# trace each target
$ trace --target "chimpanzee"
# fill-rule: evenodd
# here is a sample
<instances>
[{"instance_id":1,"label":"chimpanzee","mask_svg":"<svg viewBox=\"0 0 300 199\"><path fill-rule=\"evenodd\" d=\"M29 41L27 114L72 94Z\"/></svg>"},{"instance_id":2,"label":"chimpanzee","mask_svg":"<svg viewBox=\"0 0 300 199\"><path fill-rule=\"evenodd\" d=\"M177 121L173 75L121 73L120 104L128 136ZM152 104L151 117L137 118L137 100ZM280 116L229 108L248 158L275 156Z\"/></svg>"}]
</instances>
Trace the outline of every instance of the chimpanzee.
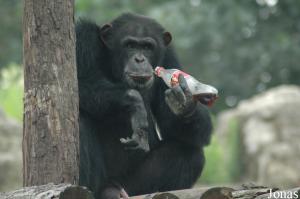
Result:
<instances>
[{"instance_id":1,"label":"chimpanzee","mask_svg":"<svg viewBox=\"0 0 300 199\"><path fill-rule=\"evenodd\" d=\"M169 68L180 68L180 65L170 44L172 37L161 25L151 18L135 14L127 13L118 17L111 22L100 27L94 23L87 20L80 20L76 26L77 67L79 84L80 110L80 184L86 186L95 193L96 198L117 198L154 192L189 188L194 184L201 172L204 165L203 147L209 143L211 131L211 121L207 109L198 102L194 101L183 76L179 76L180 84L170 89L158 78L153 73L155 67L159 65Z\"/></svg>"}]
</instances>

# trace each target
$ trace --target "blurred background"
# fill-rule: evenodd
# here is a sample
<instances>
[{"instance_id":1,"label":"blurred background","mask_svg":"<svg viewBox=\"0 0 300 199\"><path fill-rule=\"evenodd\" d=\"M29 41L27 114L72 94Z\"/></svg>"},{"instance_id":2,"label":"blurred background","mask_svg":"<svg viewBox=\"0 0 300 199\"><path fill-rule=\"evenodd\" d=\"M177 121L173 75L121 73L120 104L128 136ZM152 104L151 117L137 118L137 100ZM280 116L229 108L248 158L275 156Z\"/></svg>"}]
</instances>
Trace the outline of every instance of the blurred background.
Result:
<instances>
[{"instance_id":1,"label":"blurred background","mask_svg":"<svg viewBox=\"0 0 300 199\"><path fill-rule=\"evenodd\" d=\"M251 181L266 185L282 187L290 187L300 185L300 61L300 1L294 0L253 0L249 1L229 0L224 1L216 0L150 0L88 0L75 0L76 8L76 20L80 17L90 18L101 24L109 21L124 12L133 12L153 17L173 34L173 44L181 61L184 70L201 80L218 88L220 97L211 111L215 127L211 145L205 149L206 157L206 165L197 185L209 185L234 184L242 182ZM0 0L0 152L0 191L5 191L17 188L22 186L21 160L22 117L23 103L22 34L22 0Z\"/></svg>"}]
</instances>

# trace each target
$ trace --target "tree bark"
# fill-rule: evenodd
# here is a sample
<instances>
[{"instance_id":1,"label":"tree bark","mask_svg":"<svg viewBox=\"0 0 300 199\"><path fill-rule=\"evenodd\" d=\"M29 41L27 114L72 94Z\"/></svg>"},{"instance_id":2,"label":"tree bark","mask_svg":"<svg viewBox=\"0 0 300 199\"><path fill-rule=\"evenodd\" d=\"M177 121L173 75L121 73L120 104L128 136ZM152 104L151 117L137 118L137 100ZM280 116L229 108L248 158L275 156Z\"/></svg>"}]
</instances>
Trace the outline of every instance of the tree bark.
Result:
<instances>
[{"instance_id":1,"label":"tree bark","mask_svg":"<svg viewBox=\"0 0 300 199\"><path fill-rule=\"evenodd\" d=\"M129 199L166 199L164 198L173 199L275 199L282 198L299 199L300 195L300 187L290 189L282 190L277 189L279 188L274 188L262 186L255 186L244 185L233 188L227 187L200 188L188 189L183 190L171 191L160 193L156 193L131 197ZM270 190L272 194L270 198Z\"/></svg>"},{"instance_id":2,"label":"tree bark","mask_svg":"<svg viewBox=\"0 0 300 199\"><path fill-rule=\"evenodd\" d=\"M0 198L3 199L94 199L94 198L91 192L89 191L84 187L76 186L69 184L61 184L55 185L53 183L40 186L26 187L22 189L6 193L0 193Z\"/></svg>"},{"instance_id":3,"label":"tree bark","mask_svg":"<svg viewBox=\"0 0 300 199\"><path fill-rule=\"evenodd\" d=\"M24 186L29 186L45 184L49 182L60 183L68 183L77 184L79 176L79 138L78 115L78 89L76 68L75 49L74 15L74 0L24 0L23 33L23 57L25 81L24 104L23 154L23 178Z\"/></svg>"}]
</instances>

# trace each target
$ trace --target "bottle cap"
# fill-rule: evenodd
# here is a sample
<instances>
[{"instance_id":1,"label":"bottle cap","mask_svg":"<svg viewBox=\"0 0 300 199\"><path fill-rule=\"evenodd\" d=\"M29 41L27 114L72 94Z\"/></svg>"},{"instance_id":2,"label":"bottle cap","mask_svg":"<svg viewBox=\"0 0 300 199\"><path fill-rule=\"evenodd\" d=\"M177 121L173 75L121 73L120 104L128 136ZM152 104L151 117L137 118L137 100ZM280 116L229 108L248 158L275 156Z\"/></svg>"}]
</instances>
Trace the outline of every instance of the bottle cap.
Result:
<instances>
[{"instance_id":1,"label":"bottle cap","mask_svg":"<svg viewBox=\"0 0 300 199\"><path fill-rule=\"evenodd\" d=\"M156 75L160 77L161 71L166 69L162 68L164 67L158 66L155 68L154 74L155 72L155 76Z\"/></svg>"}]
</instances>

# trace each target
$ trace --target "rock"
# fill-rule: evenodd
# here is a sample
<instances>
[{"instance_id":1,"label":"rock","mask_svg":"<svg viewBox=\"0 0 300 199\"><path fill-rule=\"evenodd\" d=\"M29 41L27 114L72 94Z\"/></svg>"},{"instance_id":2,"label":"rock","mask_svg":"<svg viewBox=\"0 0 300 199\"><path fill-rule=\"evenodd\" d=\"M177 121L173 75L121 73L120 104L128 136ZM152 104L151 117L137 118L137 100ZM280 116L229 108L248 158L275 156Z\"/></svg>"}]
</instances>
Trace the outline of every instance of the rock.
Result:
<instances>
[{"instance_id":1,"label":"rock","mask_svg":"<svg viewBox=\"0 0 300 199\"><path fill-rule=\"evenodd\" d=\"M18 188L22 186L22 153L21 149L22 131L22 127L20 123L12 119L6 117L3 111L0 108L0 192L12 190Z\"/></svg>"},{"instance_id":2,"label":"rock","mask_svg":"<svg viewBox=\"0 0 300 199\"><path fill-rule=\"evenodd\" d=\"M242 101L236 108L220 113L217 119L216 134L222 140L227 137L230 132L228 132L230 121L234 120L238 122L240 139L241 139L241 151L240 158L242 162L243 173L242 180L250 180L260 184L281 187L283 188L296 186L300 184L300 86L284 85L269 90L250 99ZM226 143L220 143L226 147Z\"/></svg>"}]
</instances>

